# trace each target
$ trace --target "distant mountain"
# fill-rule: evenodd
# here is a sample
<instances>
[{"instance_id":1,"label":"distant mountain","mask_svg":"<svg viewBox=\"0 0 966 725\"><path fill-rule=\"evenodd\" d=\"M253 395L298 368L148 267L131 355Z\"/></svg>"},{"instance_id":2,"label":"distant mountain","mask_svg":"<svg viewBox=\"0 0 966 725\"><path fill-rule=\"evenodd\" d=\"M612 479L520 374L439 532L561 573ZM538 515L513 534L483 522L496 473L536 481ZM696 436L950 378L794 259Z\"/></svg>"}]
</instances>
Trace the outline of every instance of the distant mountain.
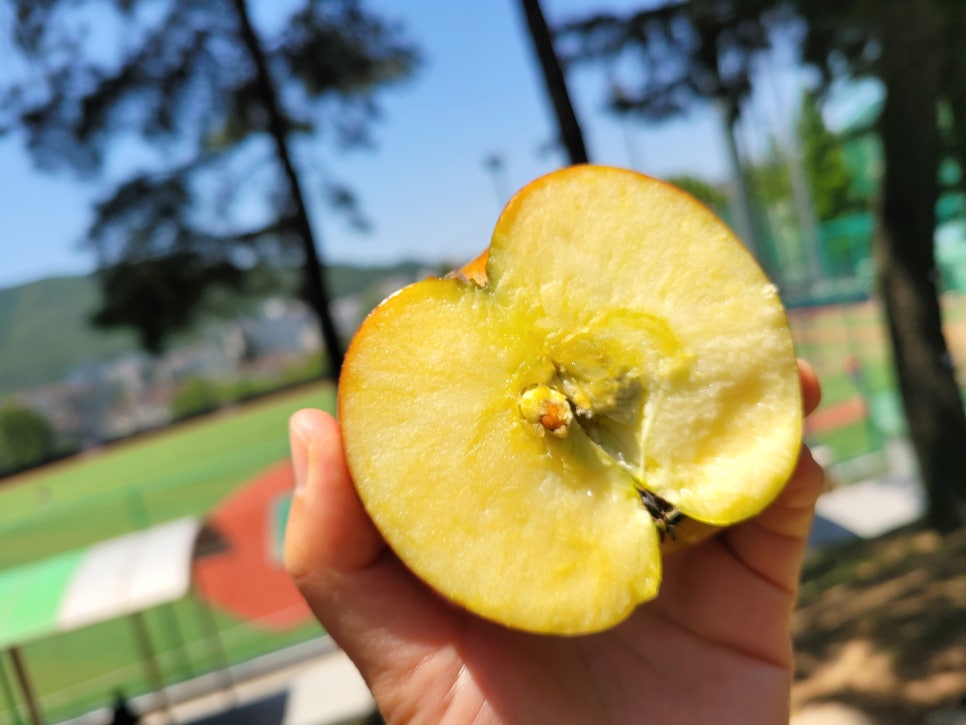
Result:
<instances>
[{"instance_id":1,"label":"distant mountain","mask_svg":"<svg viewBox=\"0 0 966 725\"><path fill-rule=\"evenodd\" d=\"M117 330L108 332L94 328L88 320L99 302L99 290L94 275L49 278L0 290L0 396L60 380L71 371L83 365L101 361L139 349L134 332ZM331 265L328 276L334 298L370 297L390 279L419 277L427 268L426 264L407 262L392 266L366 267Z\"/></svg>"},{"instance_id":2,"label":"distant mountain","mask_svg":"<svg viewBox=\"0 0 966 725\"><path fill-rule=\"evenodd\" d=\"M328 268L328 278L331 284L331 293L334 299L370 294L374 290L380 289L387 280L396 278L415 279L425 275L433 266L427 263L411 262L403 262L393 266L365 267L332 264ZM444 270L435 270L440 273Z\"/></svg>"},{"instance_id":3,"label":"distant mountain","mask_svg":"<svg viewBox=\"0 0 966 725\"><path fill-rule=\"evenodd\" d=\"M50 278L6 289L0 291L0 394L33 387L58 380L76 367L86 363L101 361L137 348L136 337L131 333L120 331L105 332L93 329L87 321L100 300L96 280L91 276Z\"/></svg>"}]
</instances>

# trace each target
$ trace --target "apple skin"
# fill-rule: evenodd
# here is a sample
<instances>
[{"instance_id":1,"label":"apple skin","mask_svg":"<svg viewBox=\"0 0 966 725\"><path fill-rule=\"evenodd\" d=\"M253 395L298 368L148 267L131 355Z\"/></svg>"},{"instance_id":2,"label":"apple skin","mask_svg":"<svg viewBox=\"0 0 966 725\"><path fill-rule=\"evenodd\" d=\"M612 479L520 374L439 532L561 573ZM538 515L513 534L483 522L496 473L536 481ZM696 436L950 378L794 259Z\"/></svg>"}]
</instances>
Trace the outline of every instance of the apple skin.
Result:
<instances>
[{"instance_id":1,"label":"apple skin","mask_svg":"<svg viewBox=\"0 0 966 725\"><path fill-rule=\"evenodd\" d=\"M714 534L724 526L737 521L720 524L684 518L675 527L673 536L664 537L661 547L662 553L668 553L697 543ZM537 189L558 174L571 173L570 167L533 181L513 198L499 218L494 233L494 241L513 226L518 208L523 198L533 189ZM613 621L585 629L580 626L573 629L556 629L556 624L546 628L540 626L532 627L512 619L505 621L491 613L482 612L476 607L451 597L455 604L462 604L477 613L512 627L557 634L578 634L612 626L630 612L625 611ZM489 248L452 275L485 290L488 285L491 257ZM346 358L347 366L352 366L359 349L361 335L356 335L350 345ZM383 312L382 307L392 299L393 295L372 313L363 324L363 328L379 320ZM667 190L686 198L692 203L697 203L683 191L660 181ZM338 405L340 418L344 415L344 396L341 384ZM789 456L786 479L793 469L796 456ZM797 417L801 416L801 397L797 401ZM762 500L759 510L770 502L772 496ZM740 521L757 512L750 511L741 516ZM799 426L797 438L800 442L801 430ZM626 173L621 170L614 169L610 171ZM774 495L781 489L775 488ZM448 592L442 591L445 597Z\"/></svg>"},{"instance_id":2,"label":"apple skin","mask_svg":"<svg viewBox=\"0 0 966 725\"><path fill-rule=\"evenodd\" d=\"M488 248L475 258L463 266L458 272L459 275L481 287L486 287L488 279L487 274L486 267L488 260L489 252Z\"/></svg>"}]
</instances>

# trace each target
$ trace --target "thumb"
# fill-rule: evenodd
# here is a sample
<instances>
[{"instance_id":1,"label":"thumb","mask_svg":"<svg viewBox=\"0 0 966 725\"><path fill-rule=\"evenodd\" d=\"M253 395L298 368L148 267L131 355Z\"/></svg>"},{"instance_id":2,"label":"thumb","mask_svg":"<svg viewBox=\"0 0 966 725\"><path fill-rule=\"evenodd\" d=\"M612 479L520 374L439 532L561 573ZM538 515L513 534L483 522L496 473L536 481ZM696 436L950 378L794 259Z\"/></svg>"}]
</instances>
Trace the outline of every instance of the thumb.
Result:
<instances>
[{"instance_id":1,"label":"thumb","mask_svg":"<svg viewBox=\"0 0 966 725\"><path fill-rule=\"evenodd\" d=\"M394 556L389 555L388 548L363 507L352 482L344 457L340 427L330 415L318 410L302 410L294 414L289 424L296 485L286 533L285 564L301 593L325 629L348 654L374 691L384 688L391 692L453 635L448 627L456 613L410 574Z\"/></svg>"},{"instance_id":2,"label":"thumb","mask_svg":"<svg viewBox=\"0 0 966 725\"><path fill-rule=\"evenodd\" d=\"M324 579L335 573L348 573L365 567L375 561L384 547L384 542L365 512L352 483L343 454L341 434L338 424L329 414L319 410L306 409L296 412L290 420L290 436L292 457L296 476L296 486L286 532L285 553L286 567L301 588L306 580Z\"/></svg>"}]
</instances>

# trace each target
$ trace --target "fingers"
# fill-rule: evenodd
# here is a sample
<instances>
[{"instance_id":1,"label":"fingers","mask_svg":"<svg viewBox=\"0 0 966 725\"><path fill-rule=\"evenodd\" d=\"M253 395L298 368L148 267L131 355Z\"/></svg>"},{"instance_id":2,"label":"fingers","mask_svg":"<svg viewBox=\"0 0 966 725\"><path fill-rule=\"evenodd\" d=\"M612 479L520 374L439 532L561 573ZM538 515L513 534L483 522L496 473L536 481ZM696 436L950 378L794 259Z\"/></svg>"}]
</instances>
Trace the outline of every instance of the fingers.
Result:
<instances>
[{"instance_id":1,"label":"fingers","mask_svg":"<svg viewBox=\"0 0 966 725\"><path fill-rule=\"evenodd\" d=\"M291 448L297 483L286 534L285 563L292 576L297 580L311 573L336 572L349 572L366 567L376 560L385 545L365 511L352 484L342 450L341 434L337 423L330 415L318 410L303 410L296 413L290 421Z\"/></svg>"},{"instance_id":2,"label":"fingers","mask_svg":"<svg viewBox=\"0 0 966 725\"><path fill-rule=\"evenodd\" d=\"M389 702L388 694L399 692L401 685L442 643L453 639L454 611L408 572L392 554L364 509L353 484L344 458L340 428L331 416L319 410L301 410L290 421L291 448L297 483L286 532L285 565L320 623L352 659L377 697Z\"/></svg>"},{"instance_id":3,"label":"fingers","mask_svg":"<svg viewBox=\"0 0 966 725\"><path fill-rule=\"evenodd\" d=\"M748 522L775 535L793 539L806 539L809 533L815 504L824 487L825 476L823 470L815 460L807 447L802 445L797 466L783 491L767 509Z\"/></svg>"},{"instance_id":4,"label":"fingers","mask_svg":"<svg viewBox=\"0 0 966 725\"><path fill-rule=\"evenodd\" d=\"M782 492L769 508L749 523L755 527L764 529L774 535L804 540L810 531L814 506L824 487L825 478L824 471L816 462L807 446L803 444L796 467ZM818 407L821 397L821 389L816 373L809 363L799 358L798 365L802 390L803 412L806 417Z\"/></svg>"},{"instance_id":5,"label":"fingers","mask_svg":"<svg viewBox=\"0 0 966 725\"><path fill-rule=\"evenodd\" d=\"M748 567L783 591L793 594L797 591L799 576L813 517L814 505L823 487L824 473L812 457L807 447L803 446L798 465L786 488L776 501L760 515L725 532L728 545L734 555Z\"/></svg>"},{"instance_id":6,"label":"fingers","mask_svg":"<svg viewBox=\"0 0 966 725\"><path fill-rule=\"evenodd\" d=\"M771 514L773 509L785 510L788 514L782 525L774 527L778 533L788 536L807 537L811 525L812 513L816 501L824 489L825 477L823 469L814 459L808 447L803 445L799 455L799 460L793 473L780 496L765 513L764 521L778 525L778 514ZM806 417L818 407L821 399L821 389L816 373L809 363L800 359L798 363L802 388L803 410Z\"/></svg>"},{"instance_id":7,"label":"fingers","mask_svg":"<svg viewBox=\"0 0 966 725\"><path fill-rule=\"evenodd\" d=\"M783 590L794 593L797 589L799 573L814 515L814 506L824 487L825 473L814 459L807 446L802 445L796 467L782 492L766 510L756 517L727 531L726 539L733 553L750 568ZM806 416L817 408L821 397L820 386L815 372L807 362L798 360L802 389L803 410Z\"/></svg>"},{"instance_id":8,"label":"fingers","mask_svg":"<svg viewBox=\"0 0 966 725\"><path fill-rule=\"evenodd\" d=\"M804 415L809 415L818 407L821 397L821 391L818 378L812 366L806 360L798 359L798 367L801 381Z\"/></svg>"},{"instance_id":9,"label":"fingers","mask_svg":"<svg viewBox=\"0 0 966 725\"><path fill-rule=\"evenodd\" d=\"M809 534L813 508L824 487L825 476L822 469L816 462L807 446L802 445L796 466L783 491L765 512L755 518L752 522L758 525L766 525L769 531L782 536L804 538ZM812 367L806 361L798 360L802 389L803 409L806 416L815 410L820 402L821 392L817 377Z\"/></svg>"}]
</instances>

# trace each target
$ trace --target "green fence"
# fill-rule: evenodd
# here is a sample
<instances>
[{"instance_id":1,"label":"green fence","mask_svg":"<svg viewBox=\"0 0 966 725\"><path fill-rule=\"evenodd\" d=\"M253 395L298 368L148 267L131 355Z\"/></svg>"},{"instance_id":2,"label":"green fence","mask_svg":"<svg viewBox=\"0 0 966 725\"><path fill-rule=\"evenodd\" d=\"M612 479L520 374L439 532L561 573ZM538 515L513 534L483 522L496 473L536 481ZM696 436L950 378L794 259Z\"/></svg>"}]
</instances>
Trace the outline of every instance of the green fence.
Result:
<instances>
[{"instance_id":1,"label":"green fence","mask_svg":"<svg viewBox=\"0 0 966 725\"><path fill-rule=\"evenodd\" d=\"M334 394L331 386L315 385L196 420L161 433L111 447L0 482L0 571L184 516L205 516L261 472L288 458L287 419L299 407L333 408ZM21 649L47 720L55 722L108 704L117 690L131 697L152 690L130 619L119 619L27 643ZM185 599L148 610L143 616L165 685L179 683L321 635L321 630L313 621L287 628L277 627L278 611L262 622L225 611L193 590ZM0 664L0 725L25 722L7 657ZM265 512L275 523L280 513L272 507Z\"/></svg>"},{"instance_id":2,"label":"green fence","mask_svg":"<svg viewBox=\"0 0 966 725\"><path fill-rule=\"evenodd\" d=\"M887 440L905 435L905 420L896 385L890 343L881 304L874 298L857 301L795 308L788 312L798 354L814 366L822 383L823 400L809 434L811 443L826 446L837 462L881 452ZM946 337L959 381L966 381L966 295L948 291L941 299Z\"/></svg>"}]
</instances>

